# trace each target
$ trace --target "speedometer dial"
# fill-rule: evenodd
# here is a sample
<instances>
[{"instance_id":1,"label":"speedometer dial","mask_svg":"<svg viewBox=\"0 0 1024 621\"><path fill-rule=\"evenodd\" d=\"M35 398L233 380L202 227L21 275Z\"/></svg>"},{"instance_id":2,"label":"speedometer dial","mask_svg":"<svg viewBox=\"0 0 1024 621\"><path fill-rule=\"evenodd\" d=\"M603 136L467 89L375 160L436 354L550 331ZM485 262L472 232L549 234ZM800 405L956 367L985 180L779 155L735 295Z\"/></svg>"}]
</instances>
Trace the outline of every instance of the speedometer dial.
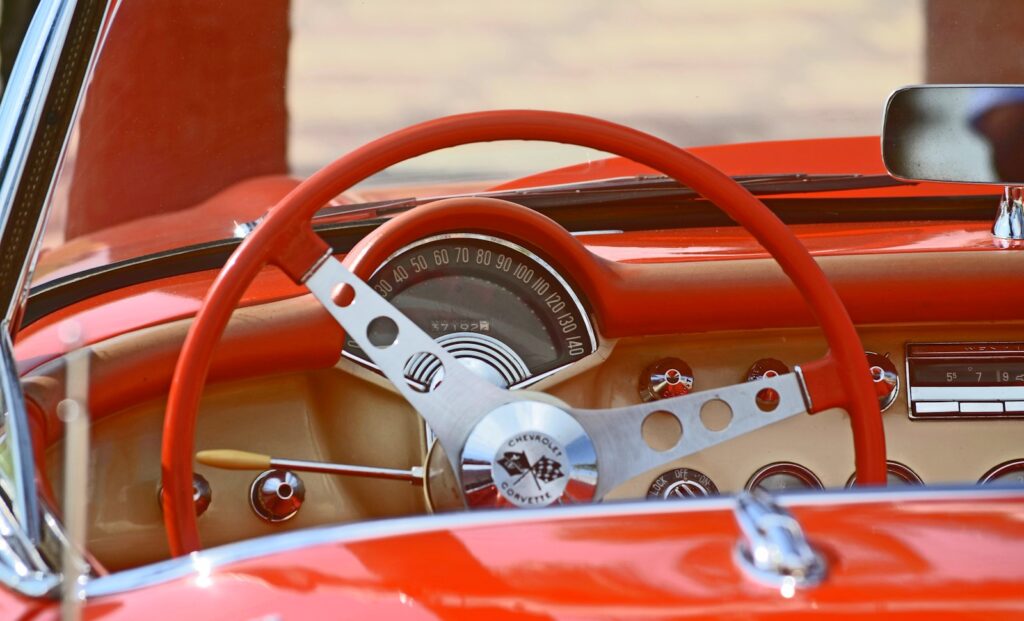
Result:
<instances>
[{"instance_id":1,"label":"speedometer dial","mask_svg":"<svg viewBox=\"0 0 1024 621\"><path fill-rule=\"evenodd\" d=\"M367 283L462 362L466 366L500 386L515 387L526 385L594 352L597 342L583 304L565 280L544 261L518 244L477 234L453 234L428 238L397 252L377 270ZM413 359L406 368L406 375L413 384L427 385L440 380L435 358ZM345 354L373 367L355 341L347 340Z\"/></svg>"}]
</instances>

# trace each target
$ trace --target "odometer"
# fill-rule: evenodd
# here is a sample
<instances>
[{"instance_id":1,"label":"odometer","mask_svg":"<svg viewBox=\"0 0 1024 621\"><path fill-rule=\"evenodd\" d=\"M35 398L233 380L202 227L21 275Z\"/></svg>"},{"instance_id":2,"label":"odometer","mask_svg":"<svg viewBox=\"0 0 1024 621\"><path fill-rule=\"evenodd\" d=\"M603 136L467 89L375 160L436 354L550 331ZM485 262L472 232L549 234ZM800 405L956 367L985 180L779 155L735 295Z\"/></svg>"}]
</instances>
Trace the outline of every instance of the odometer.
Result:
<instances>
[{"instance_id":1,"label":"odometer","mask_svg":"<svg viewBox=\"0 0 1024 621\"><path fill-rule=\"evenodd\" d=\"M596 341L585 307L563 277L539 257L515 243L476 234L453 234L428 238L399 251L378 268L367 283L463 363L498 384L511 387L524 386L595 351ZM436 365L414 359L405 371L412 382L427 384L438 379ZM344 353L364 364L372 366L356 343L347 341Z\"/></svg>"}]
</instances>

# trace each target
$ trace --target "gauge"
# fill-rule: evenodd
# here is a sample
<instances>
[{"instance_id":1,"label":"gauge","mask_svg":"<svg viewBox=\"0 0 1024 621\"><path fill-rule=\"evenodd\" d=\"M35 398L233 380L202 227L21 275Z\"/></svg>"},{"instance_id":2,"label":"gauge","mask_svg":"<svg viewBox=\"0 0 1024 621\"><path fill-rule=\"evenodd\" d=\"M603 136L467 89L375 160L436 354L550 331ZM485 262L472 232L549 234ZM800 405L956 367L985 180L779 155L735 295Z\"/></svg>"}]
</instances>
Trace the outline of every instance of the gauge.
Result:
<instances>
[{"instance_id":1,"label":"gauge","mask_svg":"<svg viewBox=\"0 0 1024 621\"><path fill-rule=\"evenodd\" d=\"M783 492L807 490L822 490L824 486L818 477L809 469L799 464L791 462L776 462L762 467L752 475L744 488L749 491L758 489L769 492Z\"/></svg>"},{"instance_id":2,"label":"gauge","mask_svg":"<svg viewBox=\"0 0 1024 621\"><path fill-rule=\"evenodd\" d=\"M678 468L661 473L650 485L647 494L647 499L678 499L694 497L704 497L718 494L718 488L709 477L700 471L688 468Z\"/></svg>"},{"instance_id":3,"label":"gauge","mask_svg":"<svg viewBox=\"0 0 1024 621\"><path fill-rule=\"evenodd\" d=\"M477 234L453 234L428 238L403 249L387 260L368 281L369 285L474 372L503 387L517 387L529 384L590 354L596 349L596 340L589 318L579 297L553 268L529 250L507 241ZM437 359L429 355L406 364L406 375L412 385L428 386L440 380ZM349 338L344 353L366 365L373 366L357 344ZM374 335L372 325L368 338L386 340L388 335Z\"/></svg>"},{"instance_id":4,"label":"gauge","mask_svg":"<svg viewBox=\"0 0 1024 621\"><path fill-rule=\"evenodd\" d=\"M1015 459L1001 464L991 469L980 479L979 483L984 484L1011 485L1020 485L1024 484L1024 459Z\"/></svg>"},{"instance_id":5,"label":"gauge","mask_svg":"<svg viewBox=\"0 0 1024 621\"><path fill-rule=\"evenodd\" d=\"M887 485L891 487L909 485L924 485L923 480L909 467L901 463L890 460L886 462L887 474ZM850 476L845 487L852 487L856 482L856 472Z\"/></svg>"}]
</instances>

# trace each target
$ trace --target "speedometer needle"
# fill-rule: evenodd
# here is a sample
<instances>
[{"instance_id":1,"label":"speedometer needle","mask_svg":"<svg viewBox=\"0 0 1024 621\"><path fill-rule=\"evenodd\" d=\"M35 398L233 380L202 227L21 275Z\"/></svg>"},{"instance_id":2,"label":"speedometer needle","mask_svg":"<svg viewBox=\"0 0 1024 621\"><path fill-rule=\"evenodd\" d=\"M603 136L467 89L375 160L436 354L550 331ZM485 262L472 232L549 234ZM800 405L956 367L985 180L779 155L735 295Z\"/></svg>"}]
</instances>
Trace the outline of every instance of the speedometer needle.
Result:
<instances>
[{"instance_id":1,"label":"speedometer needle","mask_svg":"<svg viewBox=\"0 0 1024 621\"><path fill-rule=\"evenodd\" d=\"M274 468L305 472L309 472L405 481L415 484L423 484L424 472L423 467L413 467L407 470L331 463L314 461L273 458L269 456L250 452L230 449L216 449L196 452L196 459L199 463L213 467L232 470L266 470Z\"/></svg>"}]
</instances>

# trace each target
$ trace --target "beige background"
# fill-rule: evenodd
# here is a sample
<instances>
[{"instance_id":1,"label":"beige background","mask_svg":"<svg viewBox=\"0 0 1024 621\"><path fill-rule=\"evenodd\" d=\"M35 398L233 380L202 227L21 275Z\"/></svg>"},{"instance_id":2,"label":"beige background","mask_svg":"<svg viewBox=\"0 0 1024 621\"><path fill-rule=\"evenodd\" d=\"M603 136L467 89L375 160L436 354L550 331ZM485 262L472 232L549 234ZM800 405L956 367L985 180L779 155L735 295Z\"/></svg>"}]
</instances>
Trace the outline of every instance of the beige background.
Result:
<instances>
[{"instance_id":1,"label":"beige background","mask_svg":"<svg viewBox=\"0 0 1024 621\"><path fill-rule=\"evenodd\" d=\"M302 176L358 145L407 124L447 114L484 109L519 107L554 109L596 115L643 129L685 146L773 139L878 134L885 99L894 88L923 79L925 5L918 0L788 1L783 3L746 0L699 2L667 0L631 2L583 1L493 3L465 0L438 2L339 2L335 0L294 0L288 102L291 118L291 162L296 173ZM468 149L409 166L396 173L403 179L426 176L439 168L454 168L460 177L488 176L489 168L517 174L580 160L579 151L519 149Z\"/></svg>"}]
</instances>

